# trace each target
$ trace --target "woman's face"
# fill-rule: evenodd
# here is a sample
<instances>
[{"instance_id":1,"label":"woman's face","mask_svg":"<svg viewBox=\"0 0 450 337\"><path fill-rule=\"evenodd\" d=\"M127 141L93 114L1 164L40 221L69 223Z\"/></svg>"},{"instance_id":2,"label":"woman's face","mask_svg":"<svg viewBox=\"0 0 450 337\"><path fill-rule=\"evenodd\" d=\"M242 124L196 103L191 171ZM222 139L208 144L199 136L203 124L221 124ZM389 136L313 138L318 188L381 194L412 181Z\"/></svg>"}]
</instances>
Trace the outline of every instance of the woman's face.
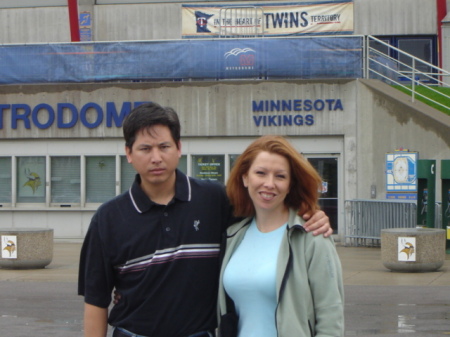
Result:
<instances>
[{"instance_id":1,"label":"woman's face","mask_svg":"<svg viewBox=\"0 0 450 337\"><path fill-rule=\"evenodd\" d=\"M280 155L263 151L258 154L247 173L242 177L245 188L246 187L254 205L256 212L263 211L283 211L285 208L284 201L288 193L291 179L289 162L286 158Z\"/></svg>"}]
</instances>

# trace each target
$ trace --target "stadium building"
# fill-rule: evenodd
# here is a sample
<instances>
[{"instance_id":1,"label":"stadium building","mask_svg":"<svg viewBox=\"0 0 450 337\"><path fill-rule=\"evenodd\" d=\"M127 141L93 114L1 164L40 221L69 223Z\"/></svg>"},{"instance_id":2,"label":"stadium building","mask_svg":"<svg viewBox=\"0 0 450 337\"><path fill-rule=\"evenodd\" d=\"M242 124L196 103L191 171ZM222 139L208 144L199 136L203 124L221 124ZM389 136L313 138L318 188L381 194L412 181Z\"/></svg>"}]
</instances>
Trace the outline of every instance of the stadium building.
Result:
<instances>
[{"instance_id":1,"label":"stadium building","mask_svg":"<svg viewBox=\"0 0 450 337\"><path fill-rule=\"evenodd\" d=\"M283 134L311 161L323 178L321 205L330 217L338 240L346 240L346 200L415 200L417 185L414 171L417 159L436 159L436 178L440 178L440 160L450 159L450 116L393 88L393 84L408 86L445 86L449 84L450 54L450 1L419 0L226 1L77 0L4 0L0 5L0 179L0 227L53 227L56 239L80 239L84 237L92 215L101 203L127 190L134 178L133 168L126 161L121 126L123 118L135 106L150 101L172 107L179 113L182 127L182 158L179 169L194 177L216 180L225 184L235 159L257 136L268 134ZM406 177L395 176L396 157L411 163ZM441 189L437 183L436 201L440 201Z\"/></svg>"}]
</instances>

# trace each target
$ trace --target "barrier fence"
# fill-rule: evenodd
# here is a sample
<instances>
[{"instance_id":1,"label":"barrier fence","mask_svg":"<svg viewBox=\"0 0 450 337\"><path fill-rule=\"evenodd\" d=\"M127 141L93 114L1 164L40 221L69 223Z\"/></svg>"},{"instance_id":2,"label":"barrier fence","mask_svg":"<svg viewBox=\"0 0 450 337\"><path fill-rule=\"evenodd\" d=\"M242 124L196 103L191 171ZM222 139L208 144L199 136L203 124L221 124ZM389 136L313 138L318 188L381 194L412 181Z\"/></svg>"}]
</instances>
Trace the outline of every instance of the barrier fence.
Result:
<instances>
[{"instance_id":1,"label":"barrier fence","mask_svg":"<svg viewBox=\"0 0 450 337\"><path fill-rule=\"evenodd\" d=\"M381 233L381 229L394 228L415 228L417 225L417 207L415 202L405 202L374 200L347 200L345 203L345 233L344 237L346 246L380 246ZM434 228L442 228L441 220L441 203L436 203L435 221Z\"/></svg>"},{"instance_id":2,"label":"barrier fence","mask_svg":"<svg viewBox=\"0 0 450 337\"><path fill-rule=\"evenodd\" d=\"M264 12L262 7L258 6L243 6L233 7L227 6L220 9L220 13L219 20L220 24L219 31L219 38L249 37L252 38L260 37L264 37ZM244 25L236 25L235 22L240 18L247 18L249 22Z\"/></svg>"}]
</instances>

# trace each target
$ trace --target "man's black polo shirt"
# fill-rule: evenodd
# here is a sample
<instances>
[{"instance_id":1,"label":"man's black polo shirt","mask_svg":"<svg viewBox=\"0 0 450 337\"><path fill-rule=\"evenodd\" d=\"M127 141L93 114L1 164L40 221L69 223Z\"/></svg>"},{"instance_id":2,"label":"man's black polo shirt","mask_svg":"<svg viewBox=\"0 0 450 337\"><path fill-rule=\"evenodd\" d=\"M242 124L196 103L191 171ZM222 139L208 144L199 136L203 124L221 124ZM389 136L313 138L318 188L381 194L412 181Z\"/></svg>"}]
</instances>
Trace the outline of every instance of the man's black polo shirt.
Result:
<instances>
[{"instance_id":1,"label":"man's black polo shirt","mask_svg":"<svg viewBox=\"0 0 450 337\"><path fill-rule=\"evenodd\" d=\"M140 178L138 174L132 188L127 192L102 205L93 217L81 251L78 293L85 297L85 302L100 307L107 308L111 302L112 291L115 287L121 295L121 301L111 309L108 321L110 325L124 328L136 334L155 337L171 337L186 336L195 332L214 329L216 325L216 303L219 273L219 247L222 233L230 220L230 206L223 187L216 183L189 178L177 170L175 198L166 206L153 203L144 193L140 187Z\"/></svg>"}]
</instances>

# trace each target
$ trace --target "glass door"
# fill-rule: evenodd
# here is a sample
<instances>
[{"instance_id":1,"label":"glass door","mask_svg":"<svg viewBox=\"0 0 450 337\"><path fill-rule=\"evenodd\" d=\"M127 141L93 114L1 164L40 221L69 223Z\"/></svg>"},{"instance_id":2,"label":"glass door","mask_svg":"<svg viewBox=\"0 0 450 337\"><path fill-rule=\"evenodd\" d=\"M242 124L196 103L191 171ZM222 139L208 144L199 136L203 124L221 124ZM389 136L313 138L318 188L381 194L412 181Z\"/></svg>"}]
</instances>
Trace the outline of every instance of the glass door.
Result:
<instances>
[{"instance_id":1,"label":"glass door","mask_svg":"<svg viewBox=\"0 0 450 337\"><path fill-rule=\"evenodd\" d=\"M330 219L331 226L335 235L338 233L338 164L338 157L319 158L314 157L312 158L308 158L309 162L315 167L322 179L322 189L319 201L320 206Z\"/></svg>"}]
</instances>

